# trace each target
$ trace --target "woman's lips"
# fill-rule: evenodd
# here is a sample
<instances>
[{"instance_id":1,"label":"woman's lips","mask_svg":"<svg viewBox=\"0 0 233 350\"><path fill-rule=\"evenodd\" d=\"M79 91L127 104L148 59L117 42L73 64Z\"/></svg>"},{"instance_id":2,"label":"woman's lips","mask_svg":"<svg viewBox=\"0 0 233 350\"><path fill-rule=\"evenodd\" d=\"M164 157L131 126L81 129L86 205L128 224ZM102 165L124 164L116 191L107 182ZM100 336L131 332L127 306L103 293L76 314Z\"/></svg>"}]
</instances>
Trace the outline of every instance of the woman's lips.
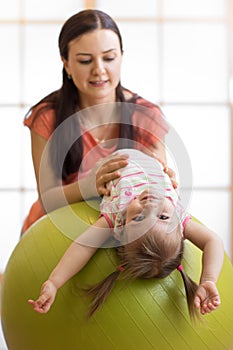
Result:
<instances>
[{"instance_id":1,"label":"woman's lips","mask_svg":"<svg viewBox=\"0 0 233 350\"><path fill-rule=\"evenodd\" d=\"M90 81L90 83L92 86L101 87L105 85L108 81L109 80L101 80L97 81Z\"/></svg>"}]
</instances>

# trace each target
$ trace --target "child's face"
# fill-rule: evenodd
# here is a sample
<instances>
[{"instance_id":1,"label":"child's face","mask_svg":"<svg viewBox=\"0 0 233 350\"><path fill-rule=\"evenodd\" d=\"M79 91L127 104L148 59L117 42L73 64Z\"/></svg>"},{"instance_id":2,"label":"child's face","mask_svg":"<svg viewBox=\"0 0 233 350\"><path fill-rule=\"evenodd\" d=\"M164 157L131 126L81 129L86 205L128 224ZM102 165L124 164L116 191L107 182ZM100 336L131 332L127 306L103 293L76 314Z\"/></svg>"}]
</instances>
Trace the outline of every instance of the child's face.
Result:
<instances>
[{"instance_id":1,"label":"child's face","mask_svg":"<svg viewBox=\"0 0 233 350\"><path fill-rule=\"evenodd\" d=\"M157 218L162 221L168 221L172 216L174 212L174 207L171 201L167 198L160 198L154 193L148 193L148 191L143 191L140 195L134 198L129 205L126 212L126 224L132 221L139 222L145 220L148 216L152 216Z\"/></svg>"},{"instance_id":2,"label":"child's face","mask_svg":"<svg viewBox=\"0 0 233 350\"><path fill-rule=\"evenodd\" d=\"M137 197L132 200L127 209L126 213L125 224L126 224L125 228L128 233L132 233L132 237L128 237L130 241L134 240L141 236L149 230L153 230L156 234L160 233L163 234L173 232L179 223L176 215L175 214L175 209L170 199L164 197L162 198L157 197L155 193L148 193L148 191L144 191Z\"/></svg>"}]
</instances>

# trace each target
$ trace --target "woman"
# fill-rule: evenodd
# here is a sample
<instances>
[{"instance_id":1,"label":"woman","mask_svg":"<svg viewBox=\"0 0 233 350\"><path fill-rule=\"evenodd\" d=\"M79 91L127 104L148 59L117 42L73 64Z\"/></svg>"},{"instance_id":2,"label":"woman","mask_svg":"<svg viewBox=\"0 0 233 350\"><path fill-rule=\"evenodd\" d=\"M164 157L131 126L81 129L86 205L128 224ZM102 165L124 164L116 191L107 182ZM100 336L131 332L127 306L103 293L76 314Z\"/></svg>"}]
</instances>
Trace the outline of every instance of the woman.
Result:
<instances>
[{"instance_id":1,"label":"woman","mask_svg":"<svg viewBox=\"0 0 233 350\"><path fill-rule=\"evenodd\" d=\"M59 45L60 53L63 64L63 80L62 87L44 98L30 109L29 113L24 122L31 130L32 154L38 192L38 199L33 205L23 225L22 233L44 214L67 204L77 202L98 195L108 195L106 183L120 176L119 169L127 165L127 157L117 156L111 156L112 152L123 147L137 148L147 153L152 152L166 165L166 160L163 142L168 128L158 107L121 86L120 75L123 52L122 41L119 30L112 18L101 11L95 10L84 10L67 20L62 28L59 38ZM171 169L168 175L173 176Z\"/></svg>"}]
</instances>

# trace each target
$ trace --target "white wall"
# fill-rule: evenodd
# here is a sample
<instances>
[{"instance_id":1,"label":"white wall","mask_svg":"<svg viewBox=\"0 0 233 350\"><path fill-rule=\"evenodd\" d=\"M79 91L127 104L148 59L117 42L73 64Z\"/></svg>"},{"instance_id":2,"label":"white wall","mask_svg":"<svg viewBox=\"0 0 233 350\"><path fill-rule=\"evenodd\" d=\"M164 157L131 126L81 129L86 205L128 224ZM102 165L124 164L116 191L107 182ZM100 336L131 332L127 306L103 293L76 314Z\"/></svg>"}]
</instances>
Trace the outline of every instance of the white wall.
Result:
<instances>
[{"instance_id":1,"label":"white wall","mask_svg":"<svg viewBox=\"0 0 233 350\"><path fill-rule=\"evenodd\" d=\"M122 84L155 103L160 103L167 119L176 130L183 141L192 161L193 187L189 211L223 237L226 250L230 254L230 183L230 116L228 92L229 77L226 16L228 0L146 0L142 1L128 0L98 0L97 6L116 18L122 33L124 44L124 60L122 72ZM23 125L23 118L27 108L46 94L60 86L62 69L57 46L57 39L60 28L64 20L84 7L84 1L9 0L0 4L0 40L1 44L0 87L0 109L2 124L0 130L1 167L0 180L0 207L2 218L0 238L0 271L4 270L8 259L19 238L22 222L31 204L36 197L34 176L31 161L29 132ZM142 16L146 21L132 21Z\"/></svg>"}]
</instances>

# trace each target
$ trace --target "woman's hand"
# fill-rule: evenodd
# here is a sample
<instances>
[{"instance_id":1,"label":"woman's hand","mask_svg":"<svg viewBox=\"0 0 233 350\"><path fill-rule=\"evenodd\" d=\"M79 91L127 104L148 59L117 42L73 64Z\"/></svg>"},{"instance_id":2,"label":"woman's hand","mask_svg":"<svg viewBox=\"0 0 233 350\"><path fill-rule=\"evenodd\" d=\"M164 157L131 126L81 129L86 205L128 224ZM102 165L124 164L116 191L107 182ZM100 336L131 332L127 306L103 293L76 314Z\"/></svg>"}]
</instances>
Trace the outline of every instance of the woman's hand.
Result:
<instances>
[{"instance_id":1,"label":"woman's hand","mask_svg":"<svg viewBox=\"0 0 233 350\"><path fill-rule=\"evenodd\" d=\"M176 175L173 169L169 168L165 166L163 170L164 170L164 171L169 177L171 181L173 187L175 190L178 186L178 184L176 180Z\"/></svg>"},{"instance_id":2,"label":"woman's hand","mask_svg":"<svg viewBox=\"0 0 233 350\"><path fill-rule=\"evenodd\" d=\"M98 196L109 195L110 193L109 189L106 188L106 184L112 180L120 177L121 175L120 169L124 167L128 164L128 155L124 154L125 155L120 155L116 153L116 154L103 158L97 161L89 175L80 181L80 189L83 194L83 199L89 198L94 196ZM94 183L95 187L93 188Z\"/></svg>"},{"instance_id":3,"label":"woman's hand","mask_svg":"<svg viewBox=\"0 0 233 350\"><path fill-rule=\"evenodd\" d=\"M96 189L99 195L109 195L110 191L106 188L106 183L110 182L110 181L120 177L121 176L121 172L119 170L127 165L128 163L127 158L128 160L128 155L114 155L100 160L96 165Z\"/></svg>"},{"instance_id":4,"label":"woman's hand","mask_svg":"<svg viewBox=\"0 0 233 350\"><path fill-rule=\"evenodd\" d=\"M168 175L171 181L173 187L175 190L178 186L178 184L176 180L176 175L173 169L172 169L168 167L167 166L164 160L155 153L157 152L154 152L148 149L146 149L142 151L147 154L153 158L154 158L160 162L163 166L163 168L164 172Z\"/></svg>"}]
</instances>

